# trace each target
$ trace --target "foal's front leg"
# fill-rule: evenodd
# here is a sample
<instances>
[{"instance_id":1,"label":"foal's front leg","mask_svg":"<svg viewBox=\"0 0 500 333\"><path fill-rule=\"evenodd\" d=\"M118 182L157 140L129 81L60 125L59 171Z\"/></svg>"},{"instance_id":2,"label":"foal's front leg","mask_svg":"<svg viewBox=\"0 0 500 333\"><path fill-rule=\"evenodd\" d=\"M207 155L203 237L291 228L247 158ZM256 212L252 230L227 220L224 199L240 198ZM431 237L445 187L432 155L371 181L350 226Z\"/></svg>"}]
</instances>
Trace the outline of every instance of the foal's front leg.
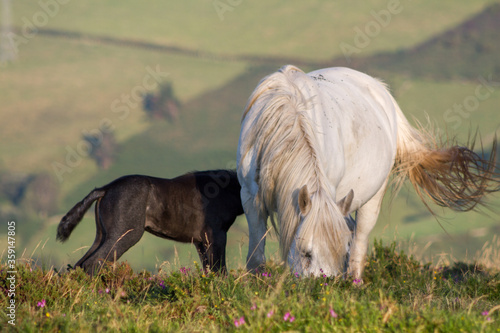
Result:
<instances>
[{"instance_id":1,"label":"foal's front leg","mask_svg":"<svg viewBox=\"0 0 500 333\"><path fill-rule=\"evenodd\" d=\"M209 270L213 272L220 272L224 274L227 273L226 264L226 259L225 252L227 241L227 236L225 231L221 230L214 230L209 233L205 233L201 242L196 242L195 245L197 249L200 259L202 262L204 271Z\"/></svg>"},{"instance_id":2,"label":"foal's front leg","mask_svg":"<svg viewBox=\"0 0 500 333\"><path fill-rule=\"evenodd\" d=\"M265 240L267 229L267 214L262 212L258 207L255 207L254 198L248 191L242 188L241 194L242 202L248 224L249 234L249 246L246 265L248 270L255 272L259 267L264 265L266 260L265 255Z\"/></svg>"}]
</instances>

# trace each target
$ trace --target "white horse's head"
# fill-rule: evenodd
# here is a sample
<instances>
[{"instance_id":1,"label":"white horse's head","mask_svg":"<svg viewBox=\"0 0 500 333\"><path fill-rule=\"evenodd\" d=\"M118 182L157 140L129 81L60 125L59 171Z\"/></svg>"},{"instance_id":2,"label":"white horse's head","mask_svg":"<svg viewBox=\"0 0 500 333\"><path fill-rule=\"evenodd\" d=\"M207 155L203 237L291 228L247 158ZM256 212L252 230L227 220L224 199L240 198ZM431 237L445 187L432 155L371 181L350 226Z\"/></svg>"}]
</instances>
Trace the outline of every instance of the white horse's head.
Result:
<instances>
[{"instance_id":1,"label":"white horse's head","mask_svg":"<svg viewBox=\"0 0 500 333\"><path fill-rule=\"evenodd\" d=\"M294 272L306 276L333 276L343 273L343 268L348 250L344 244L348 244L352 236L347 220L352 222L349 213L354 194L352 190L341 200L337 202L323 192L317 192L310 196L307 186L303 186L300 190L297 197L297 204L300 215L300 221L288 254L288 263Z\"/></svg>"}]
</instances>

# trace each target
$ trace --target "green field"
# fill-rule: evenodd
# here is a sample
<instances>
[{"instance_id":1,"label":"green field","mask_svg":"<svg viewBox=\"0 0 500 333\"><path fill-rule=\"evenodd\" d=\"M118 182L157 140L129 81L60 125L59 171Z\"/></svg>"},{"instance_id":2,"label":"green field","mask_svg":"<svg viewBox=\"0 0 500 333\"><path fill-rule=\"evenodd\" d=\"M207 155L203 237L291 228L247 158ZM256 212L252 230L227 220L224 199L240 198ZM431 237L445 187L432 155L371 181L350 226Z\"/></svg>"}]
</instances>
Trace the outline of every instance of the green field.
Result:
<instances>
[{"instance_id":1,"label":"green field","mask_svg":"<svg viewBox=\"0 0 500 333\"><path fill-rule=\"evenodd\" d=\"M315 69L318 63L334 65L345 60L340 47L341 43L355 44L356 29L364 29L378 22L373 14L388 10L389 1L372 1L363 3L311 1L303 2L293 0L284 6L276 1L258 2L242 2L220 17L212 2L178 2L154 1L144 4L131 1L91 1L61 5L40 29L76 32L93 36L106 36L129 41L144 41L212 55L208 57L109 44L87 40L51 36L40 31L19 45L18 60L0 67L0 97L2 119L0 123L0 174L27 174L47 172L53 176L59 188L57 213L48 216L28 214L0 194L0 217L18 221L17 249L25 249L28 255L34 252L39 264L59 268L75 263L94 239L93 213L89 213L66 244L55 243L55 230L62 215L91 190L125 174L140 173L163 177L172 177L191 170L234 167L241 112L251 91L263 76L280 67L279 58L303 62L305 71ZM425 122L427 113L431 121L463 142L467 141L469 130L479 128L487 149L499 124L500 78L493 75L490 95L462 115L453 112L454 105L467 103L482 83L477 77L488 77L489 72L477 71L478 75L461 74L466 64L453 61L457 75L451 78L439 75L439 66L433 66L432 52L443 58L443 49L425 48L426 59L434 75L405 71L420 55L401 52L433 39L472 17L494 1L458 2L447 0L434 3L400 1L398 11L355 57L367 59L381 52L398 58L396 69L368 61L359 68L388 82L406 116ZM444 252L453 258L471 258L498 233L498 215L462 214L443 212L442 227L425 209L408 187L391 205L386 204L372 237L407 242L418 257L438 261ZM125 113L115 112L114 104L124 106L123 96L132 94L156 68L162 73L161 80L172 82L176 93L182 104L181 115L176 123L148 121L137 98ZM82 133L99 129L105 119L111 121L119 148L116 162L107 170L99 170L90 158L85 157L59 180L53 169L54 163L65 163L68 148L76 150L82 139ZM166 262L179 261L188 265L198 260L194 246L174 243L148 235L123 257L136 269L146 268L155 271ZM229 263L231 268L244 267L248 240L245 219L241 216L230 232ZM37 2L14 2L13 7L13 23L19 35L27 21L33 22L45 12ZM496 55L486 50L484 56L500 67ZM269 242L269 257L276 257L276 242ZM419 61L419 68L426 68L425 61ZM491 201L498 203L498 196Z\"/></svg>"}]
</instances>

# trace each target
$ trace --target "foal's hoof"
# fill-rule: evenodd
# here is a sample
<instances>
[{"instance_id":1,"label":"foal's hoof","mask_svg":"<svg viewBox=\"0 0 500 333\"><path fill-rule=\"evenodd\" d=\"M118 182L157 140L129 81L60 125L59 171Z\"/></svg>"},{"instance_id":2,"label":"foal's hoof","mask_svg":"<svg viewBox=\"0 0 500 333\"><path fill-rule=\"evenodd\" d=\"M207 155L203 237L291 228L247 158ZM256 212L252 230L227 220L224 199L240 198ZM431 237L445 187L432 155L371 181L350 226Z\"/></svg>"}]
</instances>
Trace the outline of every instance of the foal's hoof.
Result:
<instances>
[{"instance_id":1,"label":"foal's hoof","mask_svg":"<svg viewBox=\"0 0 500 333\"><path fill-rule=\"evenodd\" d=\"M252 273L253 274L259 274L261 272L265 271L265 264L261 264L257 266L252 268L253 267L247 267L248 272Z\"/></svg>"}]
</instances>

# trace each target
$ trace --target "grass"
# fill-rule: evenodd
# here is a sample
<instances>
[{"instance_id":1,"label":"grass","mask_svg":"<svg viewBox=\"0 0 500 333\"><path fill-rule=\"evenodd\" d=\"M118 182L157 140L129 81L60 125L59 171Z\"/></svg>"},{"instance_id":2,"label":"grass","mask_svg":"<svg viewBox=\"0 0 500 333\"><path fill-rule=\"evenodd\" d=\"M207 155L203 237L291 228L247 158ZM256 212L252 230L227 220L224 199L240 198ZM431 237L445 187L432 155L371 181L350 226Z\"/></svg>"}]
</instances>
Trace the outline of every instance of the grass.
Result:
<instances>
[{"instance_id":1,"label":"grass","mask_svg":"<svg viewBox=\"0 0 500 333\"><path fill-rule=\"evenodd\" d=\"M125 263L109 264L93 279L78 269L63 273L37 267L29 260L18 260L16 278L16 327L6 324L7 331L39 332L110 331L114 332L171 331L191 332L240 331L262 332L266 331L343 332L398 332L402 331L475 332L500 332L500 277L498 269L487 268L483 263L458 263L447 266L434 266L423 264L399 250L394 243L388 246L376 241L373 250L367 259L363 283L349 279L321 277L317 278L297 277L282 266L270 261L258 274L250 274L241 269L233 270L226 276L203 272L198 265L192 268L178 267L172 271L161 270L155 274L145 271L136 273ZM6 322L8 267L3 263L0 269L0 285L4 291L0 299L2 321Z\"/></svg>"}]
</instances>

